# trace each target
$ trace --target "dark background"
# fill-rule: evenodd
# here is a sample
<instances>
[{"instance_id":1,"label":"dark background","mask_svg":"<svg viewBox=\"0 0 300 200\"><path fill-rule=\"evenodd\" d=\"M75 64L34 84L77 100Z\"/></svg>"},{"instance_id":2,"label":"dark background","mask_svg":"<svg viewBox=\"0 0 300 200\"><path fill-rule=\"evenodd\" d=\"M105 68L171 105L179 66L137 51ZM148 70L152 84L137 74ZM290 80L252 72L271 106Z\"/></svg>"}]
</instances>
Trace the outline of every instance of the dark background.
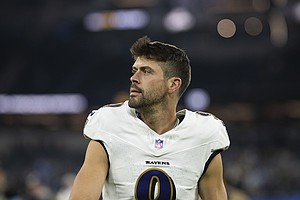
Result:
<instances>
[{"instance_id":1,"label":"dark background","mask_svg":"<svg viewBox=\"0 0 300 200\"><path fill-rule=\"evenodd\" d=\"M166 1L150 0L137 1L131 0L98 1L94 0L14 0L0 2L0 56L0 94L47 94L80 93L88 99L88 107L84 113L56 115L52 114L35 115L15 114L0 114L0 198L9 199L13 196L25 199L52 199L64 186L60 180L65 174L76 173L81 165L86 145L81 133L86 116L91 109L113 102L116 94L121 91L127 91L129 86L130 69L133 62L129 50L130 46L139 37L147 35L152 39L174 44L186 50L190 58L192 66L192 81L190 88L203 88L210 94L210 105L205 111L212 112L225 122L232 141L232 147L223 154L226 180L230 191L242 191L252 199L299 199L300 183L300 150L299 146L300 136L300 55L300 32L299 1L295 0L216 0L212 1L196 0L170 0ZM97 32L89 32L84 25L84 18L88 13L133 8L145 10L149 15L151 21L145 27L135 30L121 30L107 29ZM195 25L190 29L182 32L172 33L164 27L163 18L171 10L178 7L185 8L195 17ZM273 31L269 22L277 16L282 17L287 28L287 41L279 44L271 36ZM217 31L217 23L224 18L232 19L236 26L236 34L230 38L222 38ZM258 17L264 26L262 32L256 36L248 35L243 27L247 17ZM262 2L270 6L262 11L255 10L253 5L258 2ZM284 31L284 27L278 26L279 31ZM182 99L181 106L186 106ZM1 186L1 176L4 180Z\"/></svg>"}]
</instances>

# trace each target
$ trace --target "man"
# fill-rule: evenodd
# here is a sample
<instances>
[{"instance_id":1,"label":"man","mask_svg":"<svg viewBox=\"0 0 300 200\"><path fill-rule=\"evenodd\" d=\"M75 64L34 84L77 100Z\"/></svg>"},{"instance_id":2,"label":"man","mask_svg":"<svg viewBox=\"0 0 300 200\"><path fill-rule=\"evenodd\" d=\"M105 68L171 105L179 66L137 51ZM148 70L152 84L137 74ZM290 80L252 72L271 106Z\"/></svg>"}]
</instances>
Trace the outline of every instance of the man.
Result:
<instances>
[{"instance_id":1,"label":"man","mask_svg":"<svg viewBox=\"0 0 300 200\"><path fill-rule=\"evenodd\" d=\"M71 200L98 200L101 194L103 199L116 200L128 199L149 200L156 199L161 200L172 199L192 200L200 197L204 200L227 200L226 190L223 181L223 170L220 152L229 147L229 140L226 129L221 120L207 113L183 110L176 113L178 101L188 86L191 78L190 62L186 54L183 50L172 45L150 40L147 36L137 40L130 49L135 61L132 67L131 83L129 100L119 104L105 106L91 113L88 117L84 130L84 135L90 139L83 165L76 177L70 197Z\"/></svg>"}]
</instances>

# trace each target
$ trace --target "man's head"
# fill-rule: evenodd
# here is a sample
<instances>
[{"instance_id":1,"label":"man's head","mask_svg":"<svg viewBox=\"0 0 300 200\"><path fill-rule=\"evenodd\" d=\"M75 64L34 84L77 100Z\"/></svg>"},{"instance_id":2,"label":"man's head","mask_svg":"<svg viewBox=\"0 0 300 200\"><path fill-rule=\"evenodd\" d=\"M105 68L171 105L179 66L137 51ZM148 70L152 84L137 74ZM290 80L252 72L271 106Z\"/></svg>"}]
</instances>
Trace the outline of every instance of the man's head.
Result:
<instances>
[{"instance_id":1,"label":"man's head","mask_svg":"<svg viewBox=\"0 0 300 200\"><path fill-rule=\"evenodd\" d=\"M144 57L144 58L158 62L162 69L164 74L164 79L168 79L172 77L177 77L181 79L181 85L179 89L179 96L181 96L187 88L190 83L191 79L191 70L189 58L183 50L173 45L168 44L156 41L151 41L146 35L136 41L132 46L130 50L135 61L139 57Z\"/></svg>"}]
</instances>

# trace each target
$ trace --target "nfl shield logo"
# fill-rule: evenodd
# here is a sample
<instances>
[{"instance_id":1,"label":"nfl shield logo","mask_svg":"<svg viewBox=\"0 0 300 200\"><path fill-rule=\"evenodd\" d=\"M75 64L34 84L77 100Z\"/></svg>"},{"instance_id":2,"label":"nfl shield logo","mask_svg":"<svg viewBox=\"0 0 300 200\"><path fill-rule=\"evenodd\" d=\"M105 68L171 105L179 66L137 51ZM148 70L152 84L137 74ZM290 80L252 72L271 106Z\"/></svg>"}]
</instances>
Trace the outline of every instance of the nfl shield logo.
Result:
<instances>
[{"instance_id":1,"label":"nfl shield logo","mask_svg":"<svg viewBox=\"0 0 300 200\"><path fill-rule=\"evenodd\" d=\"M163 147L163 140L159 139L155 139L155 148L160 149L164 148Z\"/></svg>"}]
</instances>

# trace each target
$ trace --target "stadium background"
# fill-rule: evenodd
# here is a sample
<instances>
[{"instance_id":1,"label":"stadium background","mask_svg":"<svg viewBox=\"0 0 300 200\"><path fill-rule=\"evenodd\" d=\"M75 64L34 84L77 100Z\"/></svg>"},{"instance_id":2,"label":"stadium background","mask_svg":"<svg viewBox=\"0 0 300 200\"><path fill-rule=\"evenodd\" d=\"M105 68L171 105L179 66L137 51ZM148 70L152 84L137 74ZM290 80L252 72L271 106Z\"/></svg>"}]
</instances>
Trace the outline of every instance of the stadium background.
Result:
<instances>
[{"instance_id":1,"label":"stadium background","mask_svg":"<svg viewBox=\"0 0 300 200\"><path fill-rule=\"evenodd\" d=\"M300 3L296 0L168 0L164 1L152 0L31 0L27 1L14 0L1 2L0 37L1 44L0 77L0 199L64 199L74 175L81 166L87 142L83 137L81 132L87 115L92 109L126 98L132 61L129 49L131 45L137 38L147 34L152 39L173 43L186 50L191 60L193 75L190 88L180 102L180 106L210 112L222 119L226 123L232 144L230 149L223 154L226 182L231 199L272 200L289 200L300 199L300 92L298 88L300 84Z\"/></svg>"}]
</instances>

